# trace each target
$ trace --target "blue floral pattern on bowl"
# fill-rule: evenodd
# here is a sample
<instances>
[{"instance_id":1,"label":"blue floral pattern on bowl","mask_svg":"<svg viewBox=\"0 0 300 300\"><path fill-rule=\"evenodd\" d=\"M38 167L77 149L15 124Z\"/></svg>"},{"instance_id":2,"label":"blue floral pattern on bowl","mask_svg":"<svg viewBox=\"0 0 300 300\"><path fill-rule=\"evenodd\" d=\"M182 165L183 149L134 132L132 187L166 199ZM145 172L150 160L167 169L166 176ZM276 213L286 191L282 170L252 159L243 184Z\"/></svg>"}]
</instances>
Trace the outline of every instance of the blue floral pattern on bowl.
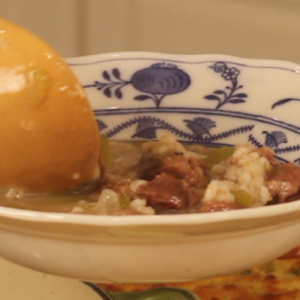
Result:
<instances>
[{"instance_id":1,"label":"blue floral pattern on bowl","mask_svg":"<svg viewBox=\"0 0 300 300\"><path fill-rule=\"evenodd\" d=\"M129 140L144 140L155 139L167 132L174 134L181 142L198 143L215 147L226 145L231 146L241 143L250 143L257 147L266 146L273 148L276 157L282 161L291 161L300 164L300 123L297 112L300 99L300 77L297 64L287 62L245 59L221 55L179 55L148 53L122 53L117 55L105 54L83 59L75 58L68 61L82 83L90 99L101 133L111 138Z\"/></svg>"},{"instance_id":2,"label":"blue floral pattern on bowl","mask_svg":"<svg viewBox=\"0 0 300 300\"><path fill-rule=\"evenodd\" d=\"M205 96L204 99L211 100L219 102L218 103L215 109L218 109L228 103L236 104L245 102L248 95L244 93L236 93L236 91L243 88L243 85L238 85L238 77L240 73L239 69L235 67L229 67L223 62L216 62L212 67L216 73L220 73L223 78L227 81L230 81L231 86L226 86L225 89L219 89L215 90L212 94Z\"/></svg>"},{"instance_id":3,"label":"blue floral pattern on bowl","mask_svg":"<svg viewBox=\"0 0 300 300\"><path fill-rule=\"evenodd\" d=\"M182 92L190 86L190 77L182 70L177 68L175 64L158 63L147 68L139 70L133 74L132 78L128 81L121 79L121 74L118 68L114 68L111 73L114 79L111 79L111 76L107 70L103 71L102 76L107 82L94 81L92 84L84 85L84 88L95 88L98 90L103 90L104 95L109 98L112 97L112 89L114 89L114 96L121 100L123 96L121 89L127 85L131 84L135 89L144 93L134 97L133 99L139 101L152 100L155 104L156 107L160 107L160 104L165 96Z\"/></svg>"}]
</instances>

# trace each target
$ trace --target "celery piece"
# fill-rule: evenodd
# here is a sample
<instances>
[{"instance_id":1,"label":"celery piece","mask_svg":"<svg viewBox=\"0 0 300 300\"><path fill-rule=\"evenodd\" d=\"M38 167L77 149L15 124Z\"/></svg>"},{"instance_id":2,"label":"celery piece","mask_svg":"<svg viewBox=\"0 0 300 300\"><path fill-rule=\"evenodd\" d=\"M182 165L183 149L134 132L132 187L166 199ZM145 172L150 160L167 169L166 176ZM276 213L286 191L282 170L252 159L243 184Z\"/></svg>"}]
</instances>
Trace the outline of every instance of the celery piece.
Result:
<instances>
[{"instance_id":1,"label":"celery piece","mask_svg":"<svg viewBox=\"0 0 300 300\"><path fill-rule=\"evenodd\" d=\"M131 199L129 195L120 195L119 198L120 206L123 208L125 208L129 206L131 202Z\"/></svg>"},{"instance_id":2,"label":"celery piece","mask_svg":"<svg viewBox=\"0 0 300 300\"><path fill-rule=\"evenodd\" d=\"M238 204L245 206L252 206L254 201L253 196L246 191L244 190L239 190L233 193L235 198L235 202Z\"/></svg>"},{"instance_id":3,"label":"celery piece","mask_svg":"<svg viewBox=\"0 0 300 300\"><path fill-rule=\"evenodd\" d=\"M101 148L101 165L106 168L111 166L113 163L113 156L110 148L109 141L108 137L104 136L101 136L100 142Z\"/></svg>"},{"instance_id":4,"label":"celery piece","mask_svg":"<svg viewBox=\"0 0 300 300\"><path fill-rule=\"evenodd\" d=\"M211 165L217 164L225 160L233 154L234 150L234 148L226 146L223 146L225 147L215 148L210 150L207 156L204 160L205 163L207 163Z\"/></svg>"}]
</instances>

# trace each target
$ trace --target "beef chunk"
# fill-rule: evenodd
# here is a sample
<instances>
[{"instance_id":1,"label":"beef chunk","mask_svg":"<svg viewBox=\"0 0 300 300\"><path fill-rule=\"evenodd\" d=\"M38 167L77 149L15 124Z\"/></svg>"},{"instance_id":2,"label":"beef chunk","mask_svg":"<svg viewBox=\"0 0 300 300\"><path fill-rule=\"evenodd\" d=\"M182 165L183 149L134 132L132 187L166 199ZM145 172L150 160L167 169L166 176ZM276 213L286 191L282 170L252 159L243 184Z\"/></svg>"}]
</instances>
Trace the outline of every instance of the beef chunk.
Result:
<instances>
[{"instance_id":1,"label":"beef chunk","mask_svg":"<svg viewBox=\"0 0 300 300\"><path fill-rule=\"evenodd\" d=\"M300 168L296 165L292 163L284 163L286 164L282 164L271 174L269 179L271 180L282 181L286 181L296 186L300 186Z\"/></svg>"},{"instance_id":2,"label":"beef chunk","mask_svg":"<svg viewBox=\"0 0 300 300\"><path fill-rule=\"evenodd\" d=\"M286 164L279 165L276 169L270 176L266 184L269 191L273 198L277 198L279 203L286 202L288 198L292 196L298 192L300 187L300 168L296 165L292 163L284 163Z\"/></svg>"},{"instance_id":3,"label":"beef chunk","mask_svg":"<svg viewBox=\"0 0 300 300\"><path fill-rule=\"evenodd\" d=\"M158 175L162 173L167 173L178 179L184 179L190 186L197 187L205 187L207 184L207 180L201 167L200 162L196 154L188 151L177 141L175 137L169 134L166 134L160 138L157 142L152 141L148 142L143 145L143 155L136 167L137 169L137 178L147 180L153 180Z\"/></svg>"},{"instance_id":4,"label":"beef chunk","mask_svg":"<svg viewBox=\"0 0 300 300\"><path fill-rule=\"evenodd\" d=\"M163 173L158 175L151 181L146 184L142 185L138 188L136 192L136 196L147 200L148 204L156 210L173 209L184 209L192 206L199 202L203 194L202 192L196 193L198 192L194 190L190 190L189 185L185 180L179 179L167 173Z\"/></svg>"},{"instance_id":5,"label":"beef chunk","mask_svg":"<svg viewBox=\"0 0 300 300\"><path fill-rule=\"evenodd\" d=\"M273 199L275 199L276 197L277 202L282 203L286 201L289 197L297 193L299 188L297 185L294 185L289 182L285 181L284 181L270 180L272 181L267 181L265 184L269 191Z\"/></svg>"},{"instance_id":6,"label":"beef chunk","mask_svg":"<svg viewBox=\"0 0 300 300\"><path fill-rule=\"evenodd\" d=\"M203 187L207 186L207 180L204 174L200 165L200 161L196 158L190 158L189 160L181 153L174 153L172 155L160 158L153 158L146 160L141 160L139 164L138 178L146 180L151 180L155 178L158 174L165 173L169 174L178 179L184 179L190 186Z\"/></svg>"}]
</instances>

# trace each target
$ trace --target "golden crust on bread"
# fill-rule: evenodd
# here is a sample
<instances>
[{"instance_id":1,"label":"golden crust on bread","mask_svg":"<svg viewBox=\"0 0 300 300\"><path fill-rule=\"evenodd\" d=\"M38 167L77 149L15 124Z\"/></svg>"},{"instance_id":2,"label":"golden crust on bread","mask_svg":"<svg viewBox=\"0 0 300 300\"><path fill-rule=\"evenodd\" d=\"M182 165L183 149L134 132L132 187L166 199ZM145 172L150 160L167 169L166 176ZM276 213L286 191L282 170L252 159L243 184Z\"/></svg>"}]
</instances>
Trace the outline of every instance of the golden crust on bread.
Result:
<instances>
[{"instance_id":1,"label":"golden crust on bread","mask_svg":"<svg viewBox=\"0 0 300 300\"><path fill-rule=\"evenodd\" d=\"M53 191L75 189L95 179L98 175L98 169L100 150L99 134L95 120L87 98L79 83L68 66L51 47L34 35L24 29L0 18L0 144L0 186L17 188L36 191Z\"/></svg>"}]
</instances>

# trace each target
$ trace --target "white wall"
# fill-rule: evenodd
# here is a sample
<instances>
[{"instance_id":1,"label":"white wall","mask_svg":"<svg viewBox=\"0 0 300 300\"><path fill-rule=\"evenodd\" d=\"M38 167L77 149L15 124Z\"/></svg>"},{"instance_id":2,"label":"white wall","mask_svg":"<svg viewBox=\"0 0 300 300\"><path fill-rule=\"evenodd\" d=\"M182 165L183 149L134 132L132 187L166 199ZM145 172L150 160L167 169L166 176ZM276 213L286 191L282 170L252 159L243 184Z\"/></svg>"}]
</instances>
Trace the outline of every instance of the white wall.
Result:
<instances>
[{"instance_id":1,"label":"white wall","mask_svg":"<svg viewBox=\"0 0 300 300\"><path fill-rule=\"evenodd\" d=\"M6 18L23 26L36 33L51 44L64 56L71 56L79 54L77 48L78 39L77 26L79 15L77 7L77 1L71 0L0 0L0 16Z\"/></svg>"},{"instance_id":2,"label":"white wall","mask_svg":"<svg viewBox=\"0 0 300 300\"><path fill-rule=\"evenodd\" d=\"M155 51L179 53L222 53L246 57L267 58L290 60L300 63L300 0L130 0L0 0L0 16L10 19L26 27L35 32L50 43L64 56L72 56L104 52L133 50L140 51Z\"/></svg>"}]
</instances>

